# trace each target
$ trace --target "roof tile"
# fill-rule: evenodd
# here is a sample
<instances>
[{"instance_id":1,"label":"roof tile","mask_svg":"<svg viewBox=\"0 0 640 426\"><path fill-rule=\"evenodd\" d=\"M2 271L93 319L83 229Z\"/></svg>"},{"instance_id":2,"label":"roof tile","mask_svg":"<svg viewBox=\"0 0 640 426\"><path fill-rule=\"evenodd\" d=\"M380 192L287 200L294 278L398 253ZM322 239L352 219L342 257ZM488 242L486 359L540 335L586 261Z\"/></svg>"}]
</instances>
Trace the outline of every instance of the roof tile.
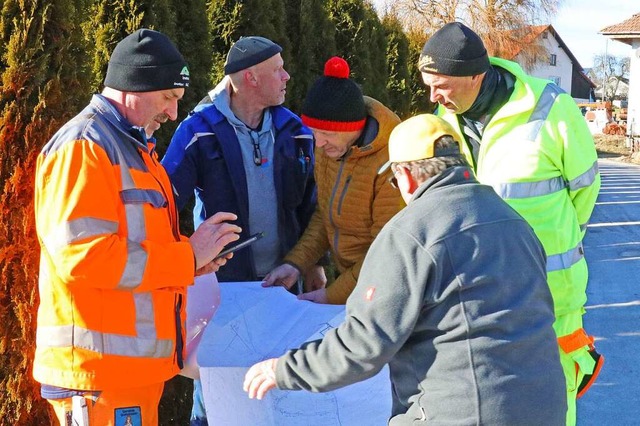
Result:
<instances>
[{"instance_id":1,"label":"roof tile","mask_svg":"<svg viewBox=\"0 0 640 426\"><path fill-rule=\"evenodd\" d=\"M622 22L606 27L599 31L602 35L623 35L640 34L640 13L636 13L630 18Z\"/></svg>"}]
</instances>

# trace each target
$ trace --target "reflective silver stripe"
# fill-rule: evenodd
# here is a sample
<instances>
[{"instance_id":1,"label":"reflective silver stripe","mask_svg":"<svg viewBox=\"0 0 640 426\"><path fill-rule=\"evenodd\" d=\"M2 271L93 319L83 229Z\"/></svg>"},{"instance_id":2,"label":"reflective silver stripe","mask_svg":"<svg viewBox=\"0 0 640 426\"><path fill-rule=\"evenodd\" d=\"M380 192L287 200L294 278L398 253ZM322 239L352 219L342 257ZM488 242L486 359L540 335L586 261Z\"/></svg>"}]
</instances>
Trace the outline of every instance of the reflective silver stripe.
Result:
<instances>
[{"instance_id":1,"label":"reflective silver stripe","mask_svg":"<svg viewBox=\"0 0 640 426\"><path fill-rule=\"evenodd\" d=\"M569 268L579 261L584 257L584 253L582 243L579 243L577 246L563 253L552 255L547 257L547 265L546 269L548 273L549 272L561 270Z\"/></svg>"},{"instance_id":2,"label":"reflective silver stripe","mask_svg":"<svg viewBox=\"0 0 640 426\"><path fill-rule=\"evenodd\" d=\"M76 219L61 224L53 231L43 237L43 241L49 253L54 253L63 247L77 241L101 235L112 234L117 232L118 226L116 222L100 219L88 217Z\"/></svg>"},{"instance_id":3,"label":"reflective silver stripe","mask_svg":"<svg viewBox=\"0 0 640 426\"><path fill-rule=\"evenodd\" d=\"M147 264L148 256L146 252L139 243L129 240L127 243L127 259L123 273L119 282L117 288L122 289L136 289L141 283L143 274Z\"/></svg>"},{"instance_id":4,"label":"reflective silver stripe","mask_svg":"<svg viewBox=\"0 0 640 426\"><path fill-rule=\"evenodd\" d=\"M477 141L481 141L482 139L480 135L475 132L470 128L468 126L464 126L463 128L463 132L468 136L471 138L476 140Z\"/></svg>"},{"instance_id":5,"label":"reflective silver stripe","mask_svg":"<svg viewBox=\"0 0 640 426\"><path fill-rule=\"evenodd\" d=\"M141 189L136 186L128 166L134 161L127 161L126 154L137 155L137 148L135 153L123 152L119 144L114 142L115 148L120 166L122 185L121 197L124 203L127 225L127 260L118 288L125 289L135 289L140 285L147 265L148 255L141 244L146 238L146 226L143 207L144 203L149 202L156 207L165 207L167 202L163 195L154 191ZM135 346L132 356L165 357L171 355L173 348L173 340L157 340L157 333L155 325L155 312L152 295L149 291L142 293L134 293L136 338L127 338L131 341L122 341L121 336L105 335L113 339L118 345ZM118 351L127 351L127 349L118 347Z\"/></svg>"},{"instance_id":6,"label":"reflective silver stripe","mask_svg":"<svg viewBox=\"0 0 640 426\"><path fill-rule=\"evenodd\" d=\"M153 189L127 189L120 192L121 199L125 204L130 203L148 203L157 208L164 208L169 204L161 192Z\"/></svg>"},{"instance_id":7,"label":"reflective silver stripe","mask_svg":"<svg viewBox=\"0 0 640 426\"><path fill-rule=\"evenodd\" d=\"M138 337L142 339L157 340L157 335L155 327L155 319L152 295L148 292L143 293L134 293L134 299L136 310L136 332Z\"/></svg>"},{"instance_id":8,"label":"reflective silver stripe","mask_svg":"<svg viewBox=\"0 0 640 426\"><path fill-rule=\"evenodd\" d=\"M547 195L566 189L566 184L562 177L556 177L550 179L534 182L524 182L502 183L492 185L497 194L504 199L513 199L524 198Z\"/></svg>"},{"instance_id":9,"label":"reflective silver stripe","mask_svg":"<svg viewBox=\"0 0 640 426\"><path fill-rule=\"evenodd\" d=\"M569 190L573 191L590 186L595 180L598 173L598 165L596 160L593 165L585 172L579 176L572 180L568 182Z\"/></svg>"},{"instance_id":10,"label":"reflective silver stripe","mask_svg":"<svg viewBox=\"0 0 640 426\"><path fill-rule=\"evenodd\" d=\"M542 92L530 117L527 125L528 129L528 134L527 139L532 141L536 139L549 114L556 99L560 94L564 93L559 87L553 84L547 84Z\"/></svg>"},{"instance_id":11,"label":"reflective silver stripe","mask_svg":"<svg viewBox=\"0 0 640 426\"><path fill-rule=\"evenodd\" d=\"M86 329L75 325L66 326L38 326L37 330L36 343L39 348L50 347L64 348L77 347L103 354L147 358L165 358L171 356L173 351L173 341L169 339L155 339L155 331L153 337L147 338L143 336L138 337L104 333Z\"/></svg>"},{"instance_id":12,"label":"reflective silver stripe","mask_svg":"<svg viewBox=\"0 0 640 426\"><path fill-rule=\"evenodd\" d=\"M303 134L299 134L301 135L296 135L295 134L294 139L313 139L313 135Z\"/></svg>"},{"instance_id":13,"label":"reflective silver stripe","mask_svg":"<svg viewBox=\"0 0 640 426\"><path fill-rule=\"evenodd\" d=\"M123 274L117 288L134 289L140 285L147 263L147 255L139 243L146 239L146 227L144 216L143 205L138 203L126 203L125 210L127 226L127 237L128 241L127 250L128 254ZM136 186L128 166L130 162L126 161L125 155L118 144L114 142L116 152L119 159L123 192L139 189Z\"/></svg>"}]
</instances>

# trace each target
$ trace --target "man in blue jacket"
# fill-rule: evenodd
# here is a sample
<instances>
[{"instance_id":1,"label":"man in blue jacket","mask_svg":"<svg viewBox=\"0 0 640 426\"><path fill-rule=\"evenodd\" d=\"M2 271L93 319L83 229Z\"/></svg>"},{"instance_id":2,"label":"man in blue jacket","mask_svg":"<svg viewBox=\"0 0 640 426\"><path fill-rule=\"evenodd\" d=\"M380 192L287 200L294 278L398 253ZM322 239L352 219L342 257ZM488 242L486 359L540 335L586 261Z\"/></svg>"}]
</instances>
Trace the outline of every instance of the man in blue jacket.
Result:
<instances>
[{"instance_id":1,"label":"man in blue jacket","mask_svg":"<svg viewBox=\"0 0 640 426\"><path fill-rule=\"evenodd\" d=\"M207 218L219 211L234 212L238 217L238 224L243 228L241 240L256 232L263 232L265 236L247 248L237 252L227 264L217 272L218 281L261 281L267 273L279 265L284 255L293 247L304 230L315 208L316 190L313 174L314 160L312 133L296 115L281 105L285 99L287 81L291 78L284 67L280 46L264 37L251 36L241 38L230 48L224 67L225 77L179 126L162 161L170 177L175 192L178 208L182 209L195 193L194 224L195 229ZM206 424L201 388L196 380L192 424ZM323 287L326 281L322 267L316 267L306 278L305 286L310 290Z\"/></svg>"}]
</instances>

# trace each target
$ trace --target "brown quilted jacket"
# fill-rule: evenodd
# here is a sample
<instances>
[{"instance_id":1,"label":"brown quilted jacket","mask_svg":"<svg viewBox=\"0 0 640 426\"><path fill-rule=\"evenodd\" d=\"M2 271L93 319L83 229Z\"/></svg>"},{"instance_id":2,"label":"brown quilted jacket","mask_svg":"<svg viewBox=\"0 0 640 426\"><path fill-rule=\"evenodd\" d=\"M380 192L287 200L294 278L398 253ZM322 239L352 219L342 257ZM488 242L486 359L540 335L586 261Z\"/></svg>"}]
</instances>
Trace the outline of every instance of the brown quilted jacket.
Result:
<instances>
[{"instance_id":1,"label":"brown quilted jacket","mask_svg":"<svg viewBox=\"0 0 640 426\"><path fill-rule=\"evenodd\" d=\"M306 271L318 261L327 250L331 249L333 260L341 275L327 289L327 297L330 304L344 304L355 285L367 250L385 223L404 206L400 193L387 182L391 174L389 169L382 175L377 174L378 170L388 159L388 139L392 130L400 121L397 115L376 100L365 96L365 103L368 114L377 120L379 124L378 134L372 142L362 147L353 146L340 160L328 158L320 148L316 149L315 177L318 190L318 201L316 209L303 235L294 248L287 255L283 261L293 264L302 271Z\"/></svg>"}]
</instances>

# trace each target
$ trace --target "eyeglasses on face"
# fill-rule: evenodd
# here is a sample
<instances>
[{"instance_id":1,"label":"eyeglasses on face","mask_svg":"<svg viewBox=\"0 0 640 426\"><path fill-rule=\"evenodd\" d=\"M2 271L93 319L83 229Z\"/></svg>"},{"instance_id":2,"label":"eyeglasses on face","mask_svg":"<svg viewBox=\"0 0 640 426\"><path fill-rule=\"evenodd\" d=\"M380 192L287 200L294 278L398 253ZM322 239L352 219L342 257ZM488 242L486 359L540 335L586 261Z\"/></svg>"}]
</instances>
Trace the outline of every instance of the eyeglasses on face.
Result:
<instances>
[{"instance_id":1,"label":"eyeglasses on face","mask_svg":"<svg viewBox=\"0 0 640 426\"><path fill-rule=\"evenodd\" d=\"M392 175L388 180L389 184L395 189L399 189L398 184L398 182L395 176L396 175Z\"/></svg>"},{"instance_id":2,"label":"eyeglasses on face","mask_svg":"<svg viewBox=\"0 0 640 426\"><path fill-rule=\"evenodd\" d=\"M397 180L396 175L398 171L398 168L393 164L391 165L392 176L389 178L388 179L389 184L395 189L399 189Z\"/></svg>"}]
</instances>

